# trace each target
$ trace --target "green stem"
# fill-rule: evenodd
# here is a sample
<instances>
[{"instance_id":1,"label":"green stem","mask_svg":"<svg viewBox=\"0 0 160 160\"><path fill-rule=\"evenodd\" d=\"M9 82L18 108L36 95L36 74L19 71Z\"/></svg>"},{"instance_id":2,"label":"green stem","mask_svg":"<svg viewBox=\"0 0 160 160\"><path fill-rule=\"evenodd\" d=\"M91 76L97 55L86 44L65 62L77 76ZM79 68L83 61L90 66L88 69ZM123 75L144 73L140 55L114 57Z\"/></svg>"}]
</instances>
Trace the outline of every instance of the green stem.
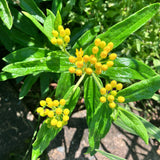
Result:
<instances>
[{"instance_id":1,"label":"green stem","mask_svg":"<svg viewBox=\"0 0 160 160\"><path fill-rule=\"evenodd\" d=\"M68 54L66 55L71 56L69 52L68 52L64 46L60 46L60 49L64 52L66 53L64 54Z\"/></svg>"},{"instance_id":2,"label":"green stem","mask_svg":"<svg viewBox=\"0 0 160 160\"><path fill-rule=\"evenodd\" d=\"M92 73L92 75L95 81L99 88L100 89L104 87L102 86L97 78L98 77L94 74L96 73Z\"/></svg>"},{"instance_id":3,"label":"green stem","mask_svg":"<svg viewBox=\"0 0 160 160\"><path fill-rule=\"evenodd\" d=\"M67 100L67 102L76 90L80 84L83 80L85 76L85 72L80 78L76 84L75 85L70 95L68 96Z\"/></svg>"}]
</instances>

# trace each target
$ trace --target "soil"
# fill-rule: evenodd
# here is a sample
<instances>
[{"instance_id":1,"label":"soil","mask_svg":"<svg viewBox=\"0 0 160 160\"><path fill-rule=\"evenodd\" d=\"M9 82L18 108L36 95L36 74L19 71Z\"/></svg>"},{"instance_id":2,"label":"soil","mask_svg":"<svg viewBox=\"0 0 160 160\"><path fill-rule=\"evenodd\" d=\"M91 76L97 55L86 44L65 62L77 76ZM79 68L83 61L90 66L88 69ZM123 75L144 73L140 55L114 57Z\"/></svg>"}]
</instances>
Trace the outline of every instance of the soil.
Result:
<instances>
[{"instance_id":1,"label":"soil","mask_svg":"<svg viewBox=\"0 0 160 160\"><path fill-rule=\"evenodd\" d=\"M37 124L36 118L30 111L31 109L27 107L26 102L18 100L18 93L9 80L5 82L0 82L0 132L0 159L7 160L22 160L26 152L29 147L31 139ZM41 157L40 160L110 160L105 157L99 153L96 153L93 157L88 154L84 154L89 146L88 141L88 131L85 116L86 118L86 113L85 109L80 111L76 111L72 116L67 126L64 126L60 133L56 137L50 144ZM160 149L159 144L156 140L150 139L149 146L145 144L142 139L138 138L138 137L128 133L113 124L108 134L101 140L100 149L102 150L129 160L160 160ZM24 160L30 160L30 157L28 157Z\"/></svg>"}]
</instances>

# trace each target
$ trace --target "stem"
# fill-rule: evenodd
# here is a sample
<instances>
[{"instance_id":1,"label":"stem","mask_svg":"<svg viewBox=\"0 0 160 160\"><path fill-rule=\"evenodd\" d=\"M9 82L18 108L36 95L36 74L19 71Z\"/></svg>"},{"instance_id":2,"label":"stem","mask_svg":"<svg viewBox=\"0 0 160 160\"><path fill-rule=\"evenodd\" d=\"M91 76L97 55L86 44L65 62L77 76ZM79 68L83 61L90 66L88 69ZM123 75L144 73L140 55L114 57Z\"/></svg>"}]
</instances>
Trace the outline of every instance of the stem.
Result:
<instances>
[{"instance_id":1,"label":"stem","mask_svg":"<svg viewBox=\"0 0 160 160\"><path fill-rule=\"evenodd\" d=\"M68 52L64 46L61 47L60 45L60 49L64 52L66 53L64 54L68 54L66 55L71 56L69 52Z\"/></svg>"},{"instance_id":2,"label":"stem","mask_svg":"<svg viewBox=\"0 0 160 160\"><path fill-rule=\"evenodd\" d=\"M92 73L92 75L95 81L99 88L100 89L104 87L100 84L100 83L95 74L96 73Z\"/></svg>"},{"instance_id":3,"label":"stem","mask_svg":"<svg viewBox=\"0 0 160 160\"><path fill-rule=\"evenodd\" d=\"M68 97L67 100L68 98L67 102L76 90L77 88L83 80L85 76L85 73L84 73L75 85L71 93Z\"/></svg>"}]
</instances>

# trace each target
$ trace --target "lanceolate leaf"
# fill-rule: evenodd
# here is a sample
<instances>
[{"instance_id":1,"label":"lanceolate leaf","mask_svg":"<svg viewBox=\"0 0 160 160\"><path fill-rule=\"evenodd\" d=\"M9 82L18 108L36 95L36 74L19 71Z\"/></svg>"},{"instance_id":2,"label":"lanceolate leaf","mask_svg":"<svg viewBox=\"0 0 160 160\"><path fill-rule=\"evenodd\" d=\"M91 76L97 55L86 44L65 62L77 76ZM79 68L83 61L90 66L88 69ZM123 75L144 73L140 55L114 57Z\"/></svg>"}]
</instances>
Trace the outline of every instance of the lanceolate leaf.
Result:
<instances>
[{"instance_id":1,"label":"lanceolate leaf","mask_svg":"<svg viewBox=\"0 0 160 160\"><path fill-rule=\"evenodd\" d=\"M122 21L118 23L109 29L104 33L96 37L99 38L105 41L106 43L113 42L115 48L119 45L131 34L137 30L142 26L157 13L160 6L160 3L155 3L143 8L137 12L133 14L129 17ZM93 44L88 47L87 52L90 52L94 44Z\"/></svg>"},{"instance_id":2,"label":"lanceolate leaf","mask_svg":"<svg viewBox=\"0 0 160 160\"><path fill-rule=\"evenodd\" d=\"M147 99L151 98L154 94L160 87L160 76L158 75L156 76L155 76L151 78L143 80L132 85L120 91L119 91L117 96L123 96L125 97L125 101L126 103L128 102L137 101L143 99Z\"/></svg>"},{"instance_id":3,"label":"lanceolate leaf","mask_svg":"<svg viewBox=\"0 0 160 160\"><path fill-rule=\"evenodd\" d=\"M84 98L85 104L87 111L87 122L89 127L89 125L91 120L92 120L95 110L97 107L99 103L100 93L99 89L96 83L93 78L93 76L92 78L91 76L87 78L84 84ZM101 83L102 84L101 80L99 78L99 80Z\"/></svg>"},{"instance_id":4,"label":"lanceolate leaf","mask_svg":"<svg viewBox=\"0 0 160 160\"><path fill-rule=\"evenodd\" d=\"M44 30L47 36L47 38L48 36L50 40L53 36L52 35L52 31L54 28L55 16L52 12L52 10L51 12L48 8L47 11L47 16L44 22Z\"/></svg>"},{"instance_id":5,"label":"lanceolate leaf","mask_svg":"<svg viewBox=\"0 0 160 160\"><path fill-rule=\"evenodd\" d=\"M148 143L148 137L149 139L147 132L147 131L143 124L133 113L129 112L126 110L122 108L120 108L119 112L119 116L122 121L129 127L132 129L144 140L147 145Z\"/></svg>"},{"instance_id":6,"label":"lanceolate leaf","mask_svg":"<svg viewBox=\"0 0 160 160\"><path fill-rule=\"evenodd\" d=\"M100 141L108 132L111 126L112 120L112 118L110 116L112 112L112 108L111 110L108 105L105 102L104 104L100 103L99 104L96 109L92 119L90 123L89 130L89 144L90 146L87 152L91 154L92 155L96 153L95 149L98 149L99 147Z\"/></svg>"},{"instance_id":7,"label":"lanceolate leaf","mask_svg":"<svg viewBox=\"0 0 160 160\"><path fill-rule=\"evenodd\" d=\"M62 25L62 20L59 10L56 15L55 22L54 23L54 27L57 31L58 30L58 26L61 25Z\"/></svg>"},{"instance_id":8,"label":"lanceolate leaf","mask_svg":"<svg viewBox=\"0 0 160 160\"><path fill-rule=\"evenodd\" d=\"M10 10L8 6L8 4L6 0L1 0L0 3L0 17L5 24L8 28L9 29L11 29L13 22L12 16Z\"/></svg>"},{"instance_id":9,"label":"lanceolate leaf","mask_svg":"<svg viewBox=\"0 0 160 160\"><path fill-rule=\"evenodd\" d=\"M74 81L74 75L69 73L61 73L61 75L58 81L58 86L56 87L56 91L55 96L56 98L60 98L64 96L70 87L73 85Z\"/></svg>"},{"instance_id":10,"label":"lanceolate leaf","mask_svg":"<svg viewBox=\"0 0 160 160\"><path fill-rule=\"evenodd\" d=\"M48 128L46 123L44 121L37 135L35 142L33 143L32 156L32 160L37 160L37 159L43 152L48 146L51 140L53 140L58 133L62 128L58 129L50 128ZM71 114L78 100L80 93L80 88L75 89L75 86L72 86L63 98L66 99L68 99L67 104L66 103L65 108L69 108L70 110L70 114ZM76 92L73 92L74 91Z\"/></svg>"},{"instance_id":11,"label":"lanceolate leaf","mask_svg":"<svg viewBox=\"0 0 160 160\"><path fill-rule=\"evenodd\" d=\"M127 160L122 158L121 158L112 154L108 153L98 149L95 150L100 153L111 160Z\"/></svg>"},{"instance_id":12,"label":"lanceolate leaf","mask_svg":"<svg viewBox=\"0 0 160 160\"><path fill-rule=\"evenodd\" d=\"M34 1L35 0L20 0L20 6L26 11L31 14L32 14L32 16L42 23L44 22L45 16L44 14L39 8Z\"/></svg>"},{"instance_id":13,"label":"lanceolate leaf","mask_svg":"<svg viewBox=\"0 0 160 160\"><path fill-rule=\"evenodd\" d=\"M55 15L57 14L57 11L61 11L62 7L62 0L54 0L52 3L52 10Z\"/></svg>"},{"instance_id":14,"label":"lanceolate leaf","mask_svg":"<svg viewBox=\"0 0 160 160\"><path fill-rule=\"evenodd\" d=\"M5 57L4 56L3 60L9 63L20 62L24 61L28 61L37 60L35 59L46 57L48 52L49 52L49 51L43 48L29 47L25 47L27 48L23 48L15 51L9 54Z\"/></svg>"},{"instance_id":15,"label":"lanceolate leaf","mask_svg":"<svg viewBox=\"0 0 160 160\"><path fill-rule=\"evenodd\" d=\"M4 80L15 78L20 76L18 75L6 72L0 72L0 81L6 81Z\"/></svg>"},{"instance_id":16,"label":"lanceolate leaf","mask_svg":"<svg viewBox=\"0 0 160 160\"><path fill-rule=\"evenodd\" d=\"M51 56L40 58L32 59L32 61L26 61L18 62L10 64L3 68L3 72L4 71L16 74L20 76L29 75L27 74L32 74L37 71L46 72L46 71L59 73L64 71L68 71L68 68L73 65L69 62L68 61L68 57L61 57L54 55L55 56Z\"/></svg>"},{"instance_id":17,"label":"lanceolate leaf","mask_svg":"<svg viewBox=\"0 0 160 160\"><path fill-rule=\"evenodd\" d=\"M77 48L84 48L92 42L92 41L95 37L99 31L100 30L100 26L97 26L93 28L84 33L76 42L72 48L75 52L76 47Z\"/></svg>"},{"instance_id":18,"label":"lanceolate leaf","mask_svg":"<svg viewBox=\"0 0 160 160\"><path fill-rule=\"evenodd\" d=\"M23 99L24 97L25 96L26 96L29 91L34 83L36 82L39 76L40 75L32 76L34 75L29 75L26 79L25 77L24 83L21 88L20 94L19 95L19 99Z\"/></svg>"}]
</instances>

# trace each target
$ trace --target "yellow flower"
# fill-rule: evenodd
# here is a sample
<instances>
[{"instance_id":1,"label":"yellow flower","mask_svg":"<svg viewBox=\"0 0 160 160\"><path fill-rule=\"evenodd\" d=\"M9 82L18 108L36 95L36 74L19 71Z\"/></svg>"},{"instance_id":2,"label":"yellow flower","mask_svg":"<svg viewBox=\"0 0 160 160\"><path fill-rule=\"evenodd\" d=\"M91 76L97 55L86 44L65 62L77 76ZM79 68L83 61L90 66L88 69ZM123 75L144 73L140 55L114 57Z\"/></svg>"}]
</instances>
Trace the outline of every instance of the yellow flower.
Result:
<instances>
[{"instance_id":1,"label":"yellow flower","mask_svg":"<svg viewBox=\"0 0 160 160\"><path fill-rule=\"evenodd\" d=\"M91 75L93 71L91 68L86 68L86 70L85 70L88 75Z\"/></svg>"},{"instance_id":2,"label":"yellow flower","mask_svg":"<svg viewBox=\"0 0 160 160\"><path fill-rule=\"evenodd\" d=\"M76 69L74 67L70 67L69 70L70 73L75 73Z\"/></svg>"},{"instance_id":3,"label":"yellow flower","mask_svg":"<svg viewBox=\"0 0 160 160\"><path fill-rule=\"evenodd\" d=\"M109 102L113 102L115 98L114 97L113 95L109 95L107 98Z\"/></svg>"},{"instance_id":4,"label":"yellow flower","mask_svg":"<svg viewBox=\"0 0 160 160\"><path fill-rule=\"evenodd\" d=\"M110 108L115 108L116 106L117 105L113 102L109 103L109 105Z\"/></svg>"},{"instance_id":5,"label":"yellow flower","mask_svg":"<svg viewBox=\"0 0 160 160\"><path fill-rule=\"evenodd\" d=\"M123 87L124 86L120 83L119 82L116 86L117 91L118 90L121 90Z\"/></svg>"},{"instance_id":6,"label":"yellow flower","mask_svg":"<svg viewBox=\"0 0 160 160\"><path fill-rule=\"evenodd\" d=\"M82 70L81 69L77 69L76 71L76 75L79 76L83 75L82 74Z\"/></svg>"},{"instance_id":7,"label":"yellow flower","mask_svg":"<svg viewBox=\"0 0 160 160\"><path fill-rule=\"evenodd\" d=\"M106 97L102 96L101 98L100 96L100 101L101 103L105 103L106 101Z\"/></svg>"},{"instance_id":8,"label":"yellow flower","mask_svg":"<svg viewBox=\"0 0 160 160\"><path fill-rule=\"evenodd\" d=\"M106 89L105 88L101 88L100 91L101 95L105 95L106 93Z\"/></svg>"},{"instance_id":9,"label":"yellow flower","mask_svg":"<svg viewBox=\"0 0 160 160\"><path fill-rule=\"evenodd\" d=\"M41 100L40 103L40 104L42 107L46 106L46 101L45 100Z\"/></svg>"},{"instance_id":10,"label":"yellow flower","mask_svg":"<svg viewBox=\"0 0 160 160\"><path fill-rule=\"evenodd\" d=\"M118 102L123 103L125 100L126 99L122 96L119 96L118 98Z\"/></svg>"},{"instance_id":11,"label":"yellow flower","mask_svg":"<svg viewBox=\"0 0 160 160\"><path fill-rule=\"evenodd\" d=\"M96 46L95 45L92 49L92 52L93 54L97 54L99 50L100 49Z\"/></svg>"},{"instance_id":12,"label":"yellow flower","mask_svg":"<svg viewBox=\"0 0 160 160\"><path fill-rule=\"evenodd\" d=\"M63 113L66 115L68 115L70 113L69 109L65 108L67 109L64 109Z\"/></svg>"},{"instance_id":13,"label":"yellow flower","mask_svg":"<svg viewBox=\"0 0 160 160\"><path fill-rule=\"evenodd\" d=\"M98 37L97 40L96 38L94 42L96 46L99 46L101 42L101 41Z\"/></svg>"},{"instance_id":14,"label":"yellow flower","mask_svg":"<svg viewBox=\"0 0 160 160\"><path fill-rule=\"evenodd\" d=\"M66 102L65 99L61 99L60 101L60 105L64 106Z\"/></svg>"}]
</instances>

